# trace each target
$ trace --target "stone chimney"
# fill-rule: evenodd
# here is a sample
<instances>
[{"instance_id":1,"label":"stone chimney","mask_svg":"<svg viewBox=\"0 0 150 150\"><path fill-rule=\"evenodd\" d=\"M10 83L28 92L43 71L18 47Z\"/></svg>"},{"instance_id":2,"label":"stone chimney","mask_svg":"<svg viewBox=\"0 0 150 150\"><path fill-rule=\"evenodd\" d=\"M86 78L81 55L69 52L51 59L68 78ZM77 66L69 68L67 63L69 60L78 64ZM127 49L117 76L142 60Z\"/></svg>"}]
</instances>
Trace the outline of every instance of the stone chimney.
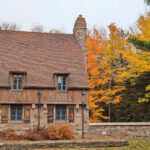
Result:
<instances>
[{"instance_id":1,"label":"stone chimney","mask_svg":"<svg viewBox=\"0 0 150 150\"><path fill-rule=\"evenodd\" d=\"M86 23L85 18L82 17L82 15L78 15L80 16L76 19L74 26L73 33L77 42L81 47L83 51L85 66L87 64L87 60L86 47Z\"/></svg>"}]
</instances>

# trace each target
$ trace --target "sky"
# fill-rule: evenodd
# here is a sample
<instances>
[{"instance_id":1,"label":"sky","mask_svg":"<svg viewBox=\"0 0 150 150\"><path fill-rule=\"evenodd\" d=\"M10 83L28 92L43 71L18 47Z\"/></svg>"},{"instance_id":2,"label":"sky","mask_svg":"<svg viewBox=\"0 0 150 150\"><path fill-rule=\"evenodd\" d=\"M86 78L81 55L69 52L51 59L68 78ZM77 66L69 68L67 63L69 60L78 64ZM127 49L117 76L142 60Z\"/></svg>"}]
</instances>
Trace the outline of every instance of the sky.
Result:
<instances>
[{"instance_id":1,"label":"sky","mask_svg":"<svg viewBox=\"0 0 150 150\"><path fill-rule=\"evenodd\" d=\"M58 29L64 32L68 33L72 33L73 26L76 19L79 14L82 14L85 18L87 23L87 27L91 29L95 26L99 28L101 26L105 28L111 23L116 23L117 26L124 29L128 29L129 26L133 25L136 21L140 14L146 13L146 5L143 0L1 0L0 7L0 22L5 22L16 23L21 26L21 29L26 31L30 30L33 25L39 24L43 25L45 33L52 29Z\"/></svg>"}]
</instances>

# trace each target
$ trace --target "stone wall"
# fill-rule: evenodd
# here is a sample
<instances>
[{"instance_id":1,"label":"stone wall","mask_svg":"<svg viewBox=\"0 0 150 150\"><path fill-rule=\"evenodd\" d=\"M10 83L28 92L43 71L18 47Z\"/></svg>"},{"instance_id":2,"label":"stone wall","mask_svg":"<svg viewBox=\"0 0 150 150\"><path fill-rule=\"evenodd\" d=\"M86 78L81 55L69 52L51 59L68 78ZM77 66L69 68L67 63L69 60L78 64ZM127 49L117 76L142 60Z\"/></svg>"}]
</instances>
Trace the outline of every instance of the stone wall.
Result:
<instances>
[{"instance_id":1,"label":"stone wall","mask_svg":"<svg viewBox=\"0 0 150 150\"><path fill-rule=\"evenodd\" d=\"M120 138L137 139L150 139L150 123L146 123L138 122L136 123L91 123L89 124L89 128L88 137L109 137Z\"/></svg>"},{"instance_id":2,"label":"stone wall","mask_svg":"<svg viewBox=\"0 0 150 150\"><path fill-rule=\"evenodd\" d=\"M0 143L0 149L3 150L25 150L38 149L56 148L73 148L77 149L84 148L94 148L111 147L115 147L128 146L128 141L124 140L107 141L95 140L94 141L90 140L85 141L79 140L81 141L66 140L62 140L64 141L47 141L43 142L41 141L37 143L38 142L21 142L21 141L17 143L16 142L10 143L11 142Z\"/></svg>"},{"instance_id":3,"label":"stone wall","mask_svg":"<svg viewBox=\"0 0 150 150\"><path fill-rule=\"evenodd\" d=\"M69 122L69 117L68 106L70 105L66 105L67 107L67 112L66 116L67 116L65 121L61 121L59 122L55 120L55 118L56 110L54 106L54 120L53 123L48 123L48 111L47 104L43 104L45 105L41 105L40 122L41 127L47 127L51 125L62 124L69 124L72 128L76 138L81 138L82 134L82 109L81 105L77 104L76 106L74 103L74 122ZM38 125L38 105L34 104L31 105L30 116L30 123L24 123L23 119L24 113L24 106L23 108L22 121L11 121L10 118L10 106L9 104L8 115L8 122L6 123L2 123L1 116L2 110L0 107L0 131L10 129L15 131L18 133L24 132L24 131L29 129L33 127ZM84 112L84 116L85 120L84 124L85 130L85 137L87 137L89 122L88 123L89 118L89 114L88 105L85 105ZM57 105L53 105L55 106Z\"/></svg>"}]
</instances>

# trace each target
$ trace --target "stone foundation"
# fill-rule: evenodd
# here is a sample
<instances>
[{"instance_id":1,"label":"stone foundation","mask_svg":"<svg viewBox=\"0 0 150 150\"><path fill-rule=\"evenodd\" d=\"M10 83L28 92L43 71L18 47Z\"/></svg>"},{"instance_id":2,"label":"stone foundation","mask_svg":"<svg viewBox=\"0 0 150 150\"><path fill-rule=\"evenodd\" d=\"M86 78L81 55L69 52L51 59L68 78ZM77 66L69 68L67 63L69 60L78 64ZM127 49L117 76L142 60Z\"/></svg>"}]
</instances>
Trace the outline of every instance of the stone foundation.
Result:
<instances>
[{"instance_id":1,"label":"stone foundation","mask_svg":"<svg viewBox=\"0 0 150 150\"><path fill-rule=\"evenodd\" d=\"M89 132L88 137L97 137L103 138L103 137L120 138L137 139L150 139L150 123L141 123L137 122L139 123L90 123L89 126Z\"/></svg>"},{"instance_id":2,"label":"stone foundation","mask_svg":"<svg viewBox=\"0 0 150 150\"><path fill-rule=\"evenodd\" d=\"M74 120L73 122L69 122L68 106L70 105L66 105L66 120L64 121L56 121L56 115L55 117L56 111L56 105L54 105L54 118L53 123L48 123L48 111L47 104L43 104L45 105L41 105L40 116L40 126L43 127L47 127L51 125L60 124L67 124L71 125L71 126L76 138L81 138L82 134L82 109L81 105L75 105L74 103ZM10 106L9 104L8 115L8 123L2 123L1 119L1 115L2 111L0 108L0 130L5 130L10 129L16 131L17 133L24 132L24 131L29 129L33 127L38 125L38 105L33 104L31 105L30 116L30 123L24 123L23 119L22 117L22 121L11 121L10 118ZM86 138L87 136L89 123L89 114L88 105L86 105L86 106L84 109L84 116L85 120L84 125L85 131L84 129L85 135ZM24 116L24 111L23 109L23 113L22 116ZM22 108L24 109L24 107Z\"/></svg>"}]
</instances>

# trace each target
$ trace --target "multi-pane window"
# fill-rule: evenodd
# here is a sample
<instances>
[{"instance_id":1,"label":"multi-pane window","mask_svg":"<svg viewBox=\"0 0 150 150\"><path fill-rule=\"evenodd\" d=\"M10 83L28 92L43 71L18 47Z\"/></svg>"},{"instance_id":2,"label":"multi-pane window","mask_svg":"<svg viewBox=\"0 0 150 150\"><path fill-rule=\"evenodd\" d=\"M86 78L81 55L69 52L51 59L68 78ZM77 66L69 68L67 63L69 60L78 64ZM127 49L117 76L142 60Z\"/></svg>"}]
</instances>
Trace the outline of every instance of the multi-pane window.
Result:
<instances>
[{"instance_id":1,"label":"multi-pane window","mask_svg":"<svg viewBox=\"0 0 150 150\"><path fill-rule=\"evenodd\" d=\"M57 79L57 90L60 91L66 91L66 76L58 76Z\"/></svg>"},{"instance_id":2,"label":"multi-pane window","mask_svg":"<svg viewBox=\"0 0 150 150\"><path fill-rule=\"evenodd\" d=\"M10 120L13 121L21 121L22 119L22 105L11 105L10 114Z\"/></svg>"},{"instance_id":3,"label":"multi-pane window","mask_svg":"<svg viewBox=\"0 0 150 150\"><path fill-rule=\"evenodd\" d=\"M14 75L13 78L13 90L18 91L18 90L22 90L22 79L23 79L22 75Z\"/></svg>"},{"instance_id":4,"label":"multi-pane window","mask_svg":"<svg viewBox=\"0 0 150 150\"><path fill-rule=\"evenodd\" d=\"M66 106L64 105L56 105L56 121L65 121L66 119Z\"/></svg>"}]
</instances>

